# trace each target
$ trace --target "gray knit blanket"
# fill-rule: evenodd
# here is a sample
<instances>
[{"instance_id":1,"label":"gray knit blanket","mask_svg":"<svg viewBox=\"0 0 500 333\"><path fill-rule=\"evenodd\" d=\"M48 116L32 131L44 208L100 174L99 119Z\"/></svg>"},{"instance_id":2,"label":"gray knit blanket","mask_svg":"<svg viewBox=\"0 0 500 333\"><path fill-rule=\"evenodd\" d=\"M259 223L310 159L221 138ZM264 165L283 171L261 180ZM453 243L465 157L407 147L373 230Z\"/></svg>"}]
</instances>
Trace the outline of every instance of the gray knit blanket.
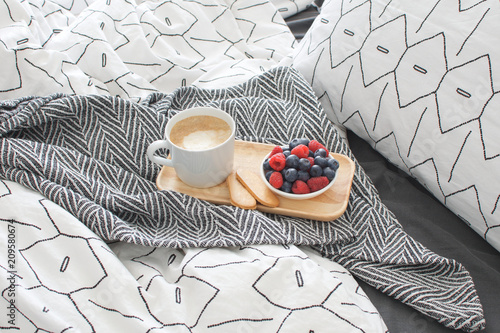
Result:
<instances>
[{"instance_id":1,"label":"gray knit blanket","mask_svg":"<svg viewBox=\"0 0 500 333\"><path fill-rule=\"evenodd\" d=\"M45 97L29 97L0 103L0 177L17 182L37 191L64 208L106 241L120 241L159 247L219 247L254 244L291 244L312 246L324 256L341 264L360 279L452 328L474 331L484 328L482 308L469 274L460 263L433 253L407 235L393 215L381 201L374 186L357 162L348 209L339 219L329 222L302 219L213 204L173 191L158 191L154 182L161 168L151 163L146 156L146 149L151 142L160 138L170 117L185 109L197 106L212 106L228 112L237 122L237 139L281 145L295 137L314 138L324 143L331 151L345 154L355 160L348 147L326 116L307 82L293 68L281 67L262 74L241 85L225 89L207 90L191 87L182 87L170 94L154 93L140 104L110 96L83 96L53 95Z\"/></svg>"}]
</instances>

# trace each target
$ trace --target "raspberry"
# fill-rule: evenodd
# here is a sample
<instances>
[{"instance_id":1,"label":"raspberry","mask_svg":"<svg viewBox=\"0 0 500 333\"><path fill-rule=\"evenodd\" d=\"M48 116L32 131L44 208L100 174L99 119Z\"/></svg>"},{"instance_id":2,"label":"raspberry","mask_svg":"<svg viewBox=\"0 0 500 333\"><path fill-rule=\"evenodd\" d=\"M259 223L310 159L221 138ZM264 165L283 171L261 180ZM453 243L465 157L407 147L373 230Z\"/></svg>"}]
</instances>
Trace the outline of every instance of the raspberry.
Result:
<instances>
[{"instance_id":1,"label":"raspberry","mask_svg":"<svg viewBox=\"0 0 500 333\"><path fill-rule=\"evenodd\" d=\"M293 183L292 188L292 192L296 194L303 194L310 193L310 190L307 184L304 182L300 180L297 180Z\"/></svg>"},{"instance_id":2,"label":"raspberry","mask_svg":"<svg viewBox=\"0 0 500 333\"><path fill-rule=\"evenodd\" d=\"M281 146L275 146L271 152L269 156L271 157L272 156L278 153L283 153L283 150Z\"/></svg>"},{"instance_id":3,"label":"raspberry","mask_svg":"<svg viewBox=\"0 0 500 333\"><path fill-rule=\"evenodd\" d=\"M276 171L270 175L269 182L273 187L279 189L283 184L283 177L281 173Z\"/></svg>"},{"instance_id":4,"label":"raspberry","mask_svg":"<svg viewBox=\"0 0 500 333\"><path fill-rule=\"evenodd\" d=\"M310 162L310 163L312 167L315 163L315 159L312 157L307 157L307 158Z\"/></svg>"},{"instance_id":5,"label":"raspberry","mask_svg":"<svg viewBox=\"0 0 500 333\"><path fill-rule=\"evenodd\" d=\"M269 163L272 169L276 170L274 171L279 171L283 170L286 164L286 158L284 154L282 153L278 153L274 155L269 159Z\"/></svg>"},{"instance_id":6,"label":"raspberry","mask_svg":"<svg viewBox=\"0 0 500 333\"><path fill-rule=\"evenodd\" d=\"M299 157L300 158L307 158L309 155L309 149L307 146L300 144L291 150L291 154L293 154Z\"/></svg>"},{"instance_id":7,"label":"raspberry","mask_svg":"<svg viewBox=\"0 0 500 333\"><path fill-rule=\"evenodd\" d=\"M325 150L327 154L329 153L325 146L316 140L311 140L309 143L308 148L313 152L317 152L315 151L321 148Z\"/></svg>"},{"instance_id":8,"label":"raspberry","mask_svg":"<svg viewBox=\"0 0 500 333\"><path fill-rule=\"evenodd\" d=\"M318 176L320 177L314 177L310 178L307 182L307 184L312 192L318 191L319 190L323 188L329 184L329 181L327 177L323 176Z\"/></svg>"}]
</instances>

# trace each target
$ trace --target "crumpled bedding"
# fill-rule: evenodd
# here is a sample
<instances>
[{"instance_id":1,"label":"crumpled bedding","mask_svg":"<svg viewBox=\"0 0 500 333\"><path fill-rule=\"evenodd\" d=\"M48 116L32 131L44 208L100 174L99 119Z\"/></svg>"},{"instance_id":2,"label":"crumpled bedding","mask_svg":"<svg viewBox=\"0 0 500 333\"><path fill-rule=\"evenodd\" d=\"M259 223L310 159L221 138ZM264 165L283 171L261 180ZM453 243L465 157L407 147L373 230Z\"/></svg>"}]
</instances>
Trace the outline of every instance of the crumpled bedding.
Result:
<instances>
[{"instance_id":1,"label":"crumpled bedding","mask_svg":"<svg viewBox=\"0 0 500 333\"><path fill-rule=\"evenodd\" d=\"M195 106L208 105L228 112L237 122L237 139L258 140L283 145L288 138L309 135L324 143L330 151L346 154L355 160L347 146L321 108L305 80L294 70L288 67L278 67L235 87L208 90L192 87L181 88L168 95L154 93L145 103L139 104L114 97L98 96L56 96L15 100L2 103L0 158L0 175L37 191L61 206L79 219L101 238L108 241L120 241L141 245L181 248L260 245L269 244L294 245L313 245L318 252L345 267L358 277L388 294L418 309L446 325L473 331L484 325L481 305L469 274L458 262L438 256L425 248L406 234L390 212L384 206L363 170L357 165L347 211L339 219L329 222L297 219L227 206L217 206L171 191L155 191L154 181L159 172L159 167L150 163L145 154L148 144L158 136L172 115ZM297 278L300 287L303 278Z\"/></svg>"},{"instance_id":2,"label":"crumpled bedding","mask_svg":"<svg viewBox=\"0 0 500 333\"><path fill-rule=\"evenodd\" d=\"M154 191L154 179L159 169L149 163L140 149L161 136L161 129L171 114L197 104L220 106L246 124L240 131L240 139L280 143L294 136L321 136L331 149L349 154L349 149L327 118L300 74L285 67L296 42L275 7L268 2L238 1L146 1L138 3L114 0L69 3L6 0L0 13L0 67L5 74L0 79L2 153L0 189L0 218L3 235L13 235L17 252L13 268L7 258L2 259L4 278L3 302L15 302L14 322L1 322L4 327L21 327L23 331L54 330L108 331L119 328L141 331L233 331L243 330L286 331L290 328L317 331L338 327L345 331L385 332L385 323L350 274L353 274L448 326L475 332L483 326L482 310L468 273L458 262L437 256L409 238L379 199L368 178L359 168L347 213L338 221L327 224L314 221L302 221L209 204L175 193ZM110 154L117 116L122 116L122 142L134 143ZM196 232L203 224L216 227L217 234ZM272 123L285 114L289 117L278 130ZM141 210L126 206L128 200L144 203ZM191 227L190 233L165 233L165 226L178 231ZM101 135L95 136L92 118L102 126ZM230 96L244 101L245 108L237 108ZM142 120L157 125L136 130ZM456 287L462 291L460 299L449 297ZM7 248L7 237L2 237L2 248ZM79 131L67 126L80 123Z\"/></svg>"},{"instance_id":3,"label":"crumpled bedding","mask_svg":"<svg viewBox=\"0 0 500 333\"><path fill-rule=\"evenodd\" d=\"M66 331L89 332L185 332L292 331L296 329L322 331L334 326L346 331L384 332L387 328L377 311L348 271L332 261L323 260L308 249L295 246L261 245L226 247L180 249L161 247L150 247L122 242L106 243L76 218L56 204L40 194L11 181L0 180L1 230L0 247L5 250L9 228L14 228L18 251L14 270L2 270L2 304L7 307L6 301L13 299L16 311L14 317L2 316L0 322L3 328L17 328L24 332L61 332ZM12 289L5 283L12 275L15 281ZM5 259L2 255L1 266L8 267ZM15 291L14 297L9 296L10 289Z\"/></svg>"},{"instance_id":4,"label":"crumpled bedding","mask_svg":"<svg viewBox=\"0 0 500 333\"><path fill-rule=\"evenodd\" d=\"M288 59L295 41L283 19L270 2L238 1L139 1L111 0L88 1L78 0L67 2L31 0L27 1L7 0L1 4L0 37L0 71L4 74L0 80L0 99L7 99L34 95L43 96L56 92L60 93L95 94L117 96L137 101L156 91L168 93L181 86L220 87L237 84Z\"/></svg>"}]
</instances>

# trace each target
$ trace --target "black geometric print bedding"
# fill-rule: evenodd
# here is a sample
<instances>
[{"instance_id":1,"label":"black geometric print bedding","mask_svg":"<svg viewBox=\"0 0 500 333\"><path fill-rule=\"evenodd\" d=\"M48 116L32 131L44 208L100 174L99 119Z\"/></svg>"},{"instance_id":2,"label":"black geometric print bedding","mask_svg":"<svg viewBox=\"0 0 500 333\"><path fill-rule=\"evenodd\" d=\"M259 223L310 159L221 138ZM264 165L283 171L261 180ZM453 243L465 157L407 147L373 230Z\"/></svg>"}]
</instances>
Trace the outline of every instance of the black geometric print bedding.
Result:
<instances>
[{"instance_id":1,"label":"black geometric print bedding","mask_svg":"<svg viewBox=\"0 0 500 333\"><path fill-rule=\"evenodd\" d=\"M436 255L406 234L391 212L381 202L376 190L361 167L357 167L347 211L339 220L326 223L243 210L228 206L218 206L171 191L157 191L154 182L159 170L144 155L148 144L159 138L168 120L173 114L193 106L210 106L219 108L231 114L237 123L237 138L245 140L281 144L294 137L310 137L323 141L330 150L354 157L320 107L310 87L295 70L283 66L260 75L241 85L224 89L205 90L192 87L183 87L167 95L156 92L140 104L109 96L76 96L56 95L8 101L0 103L0 177L20 183L41 193L70 212L104 240L117 240L146 245L172 247L215 247L251 244L285 244L312 245L325 256L340 263L361 279L449 327L472 331L481 329L484 325L482 308L469 274L459 262Z\"/></svg>"}]
</instances>

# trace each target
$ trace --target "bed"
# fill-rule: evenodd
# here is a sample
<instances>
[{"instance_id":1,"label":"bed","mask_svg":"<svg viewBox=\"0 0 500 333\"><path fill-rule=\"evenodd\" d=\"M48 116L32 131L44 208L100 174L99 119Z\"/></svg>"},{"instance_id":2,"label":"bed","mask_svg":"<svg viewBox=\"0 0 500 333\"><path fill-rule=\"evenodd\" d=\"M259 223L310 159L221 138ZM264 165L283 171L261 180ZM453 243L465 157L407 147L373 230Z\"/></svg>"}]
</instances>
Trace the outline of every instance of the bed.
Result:
<instances>
[{"instance_id":1,"label":"bed","mask_svg":"<svg viewBox=\"0 0 500 333\"><path fill-rule=\"evenodd\" d=\"M129 1L121 0L25 1L9 0L2 2L0 28L0 192L2 329L26 332L334 332L448 332L453 330L499 332L500 322L497 313L500 303L500 246L498 210L498 153L495 80L500 56L494 33L500 13L499 2L427 1L419 6L377 1L195 1ZM341 218L326 222L217 205L170 190L158 190L155 181L161 169L146 158L147 145L157 139L171 116L195 106L214 106L231 114L238 124L237 139L279 145L297 136L320 139L330 150L349 156L356 165L348 206ZM474 114L465 113L449 92L465 97ZM439 15L452 7L454 15ZM400 54L390 59L378 56Z\"/></svg>"}]
</instances>

